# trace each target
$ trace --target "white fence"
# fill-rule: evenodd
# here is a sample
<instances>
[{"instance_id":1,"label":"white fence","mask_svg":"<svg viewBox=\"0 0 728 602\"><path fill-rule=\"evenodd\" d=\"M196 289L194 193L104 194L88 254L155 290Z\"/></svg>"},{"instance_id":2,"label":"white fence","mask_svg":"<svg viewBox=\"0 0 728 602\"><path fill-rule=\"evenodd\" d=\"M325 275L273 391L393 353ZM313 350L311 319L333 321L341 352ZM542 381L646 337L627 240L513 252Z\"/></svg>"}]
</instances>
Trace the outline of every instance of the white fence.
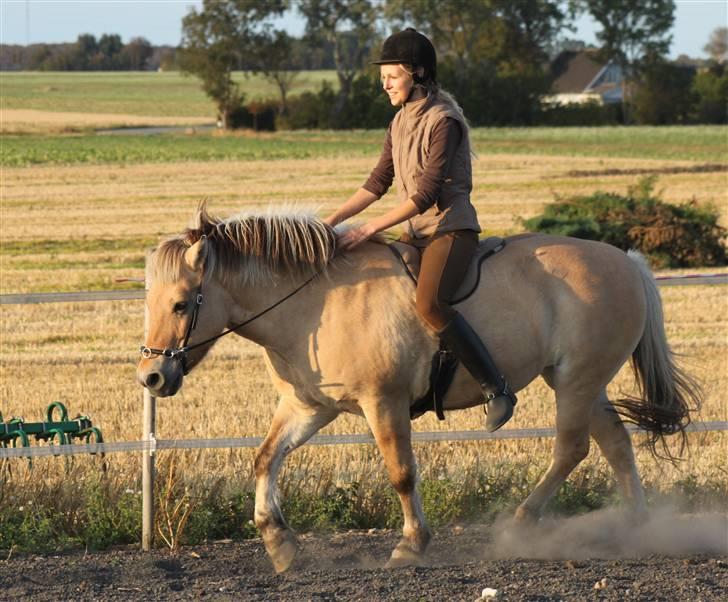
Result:
<instances>
[{"instance_id":1,"label":"white fence","mask_svg":"<svg viewBox=\"0 0 728 602\"><path fill-rule=\"evenodd\" d=\"M118 290L116 291L99 291L85 292L51 293L5 294L0 296L0 305L14 305L65 302L99 301L114 300L127 300L144 299L145 294L144 290ZM655 277L659 286L694 285L709 285L728 284L728 273L719 273L715 274L695 274L676 276Z\"/></svg>"},{"instance_id":2,"label":"white fence","mask_svg":"<svg viewBox=\"0 0 728 602\"><path fill-rule=\"evenodd\" d=\"M38 447L0 448L0 459L11 458L29 458L67 456L83 454L94 454L147 452L151 454L165 450L213 449L256 448L263 441L263 437L243 437L239 438L196 439L151 439L135 441L58 445L52 444ZM475 441L544 438L554 437L556 433L554 428L527 428L523 429L505 429L492 433L480 430L413 432L412 437L413 442ZM315 435L306 445L314 445L375 444L374 438L369 434L359 434L327 435ZM728 431L728 421L708 421L689 424L686 430L692 432ZM628 431L635 433L642 432L637 428L628 424Z\"/></svg>"}]
</instances>

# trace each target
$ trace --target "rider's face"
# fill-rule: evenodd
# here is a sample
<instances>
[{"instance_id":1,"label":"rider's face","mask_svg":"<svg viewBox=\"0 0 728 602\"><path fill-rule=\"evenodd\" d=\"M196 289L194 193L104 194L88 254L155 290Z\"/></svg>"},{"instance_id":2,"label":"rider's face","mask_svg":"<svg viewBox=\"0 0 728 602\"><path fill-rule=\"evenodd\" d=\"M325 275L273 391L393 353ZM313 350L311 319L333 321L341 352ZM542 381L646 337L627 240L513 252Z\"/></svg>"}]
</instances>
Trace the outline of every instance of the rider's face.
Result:
<instances>
[{"instance_id":1,"label":"rider's face","mask_svg":"<svg viewBox=\"0 0 728 602\"><path fill-rule=\"evenodd\" d=\"M380 76L383 88L393 106L400 106L406 101L414 84L412 75L403 69L401 65L390 64L380 66Z\"/></svg>"}]
</instances>

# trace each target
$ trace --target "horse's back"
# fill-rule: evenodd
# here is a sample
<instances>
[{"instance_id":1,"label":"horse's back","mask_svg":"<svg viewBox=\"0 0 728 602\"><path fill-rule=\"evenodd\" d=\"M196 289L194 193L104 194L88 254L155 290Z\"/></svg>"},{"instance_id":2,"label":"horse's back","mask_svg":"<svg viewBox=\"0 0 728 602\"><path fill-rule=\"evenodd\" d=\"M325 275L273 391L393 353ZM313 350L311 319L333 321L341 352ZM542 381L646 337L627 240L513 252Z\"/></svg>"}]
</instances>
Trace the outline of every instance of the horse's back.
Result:
<instances>
[{"instance_id":1,"label":"horse's back","mask_svg":"<svg viewBox=\"0 0 728 602\"><path fill-rule=\"evenodd\" d=\"M643 297L640 274L633 261L620 249L605 243L561 236L528 233L507 238L504 251L486 263L484 277L510 278L516 286L535 289L542 295L557 291L562 299L570 295L584 303L614 302L613 297L623 295L628 303Z\"/></svg>"}]
</instances>

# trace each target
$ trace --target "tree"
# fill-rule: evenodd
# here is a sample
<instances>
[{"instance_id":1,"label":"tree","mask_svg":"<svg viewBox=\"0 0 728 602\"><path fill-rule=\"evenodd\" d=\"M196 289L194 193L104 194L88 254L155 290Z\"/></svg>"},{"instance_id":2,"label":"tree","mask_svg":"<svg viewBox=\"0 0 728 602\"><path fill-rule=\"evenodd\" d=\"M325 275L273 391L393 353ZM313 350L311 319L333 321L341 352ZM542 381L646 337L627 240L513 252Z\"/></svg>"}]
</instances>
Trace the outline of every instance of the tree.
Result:
<instances>
[{"instance_id":1,"label":"tree","mask_svg":"<svg viewBox=\"0 0 728 602\"><path fill-rule=\"evenodd\" d=\"M204 0L201 12L194 9L183 19L183 35L179 58L181 70L200 77L205 92L216 102L219 120L224 128L229 128L231 114L240 108L244 97L232 76L233 70L240 69L244 58L255 52L255 45L260 39L259 33L266 25L265 20L274 15L281 15L287 8L287 0Z\"/></svg>"},{"instance_id":2,"label":"tree","mask_svg":"<svg viewBox=\"0 0 728 602\"><path fill-rule=\"evenodd\" d=\"M153 48L149 41L142 37L134 37L124 47L121 52L120 59L125 68L136 71L143 70L147 62L153 53Z\"/></svg>"},{"instance_id":3,"label":"tree","mask_svg":"<svg viewBox=\"0 0 728 602\"><path fill-rule=\"evenodd\" d=\"M353 81L357 74L363 70L365 58L370 54L376 33L377 12L370 0L300 0L296 8L306 19L306 37L311 44L327 42L333 46L334 58L339 84L339 91L333 110L332 123L335 127L342 117L345 106L350 95Z\"/></svg>"},{"instance_id":4,"label":"tree","mask_svg":"<svg viewBox=\"0 0 728 602\"><path fill-rule=\"evenodd\" d=\"M104 56L107 60L111 61L120 53L124 46L120 36L117 34L103 34L99 40L98 47L99 53Z\"/></svg>"},{"instance_id":5,"label":"tree","mask_svg":"<svg viewBox=\"0 0 728 602\"><path fill-rule=\"evenodd\" d=\"M684 124L688 122L691 111L695 103L696 95L692 88L695 69L688 65L678 65L669 62L660 57L651 57L646 59L641 70L639 81L636 85L633 97L633 113L634 119L637 123L655 125Z\"/></svg>"},{"instance_id":6,"label":"tree","mask_svg":"<svg viewBox=\"0 0 728 602\"><path fill-rule=\"evenodd\" d=\"M296 61L292 57L292 39L285 31L277 30L273 31L267 30L259 36L259 42L256 46L257 50L255 54L259 69L264 75L266 79L277 86L281 97L280 114L288 115L288 107L287 98L294 81L298 74Z\"/></svg>"},{"instance_id":7,"label":"tree","mask_svg":"<svg viewBox=\"0 0 728 602\"><path fill-rule=\"evenodd\" d=\"M93 34L80 34L72 50L70 50L67 57L59 57L60 60L70 63L68 69L77 70L85 70L90 68L99 51L97 40Z\"/></svg>"},{"instance_id":8,"label":"tree","mask_svg":"<svg viewBox=\"0 0 728 602\"><path fill-rule=\"evenodd\" d=\"M715 64L708 69L698 73L693 82L693 91L697 98L693 118L699 123L707 123L724 124L728 123L728 64Z\"/></svg>"},{"instance_id":9,"label":"tree","mask_svg":"<svg viewBox=\"0 0 728 602\"><path fill-rule=\"evenodd\" d=\"M715 28L711 35L709 41L703 49L716 63L721 64L728 62L728 27Z\"/></svg>"},{"instance_id":10,"label":"tree","mask_svg":"<svg viewBox=\"0 0 728 602\"><path fill-rule=\"evenodd\" d=\"M602 29L596 33L596 37L602 44L602 58L606 60L614 60L621 68L623 74L622 99L625 122L629 122L628 109L629 104L630 84L635 78L645 57L661 57L667 54L672 38L670 31L674 22L675 0L642 0L638 2L631 0L583 0L584 5Z\"/></svg>"}]
</instances>

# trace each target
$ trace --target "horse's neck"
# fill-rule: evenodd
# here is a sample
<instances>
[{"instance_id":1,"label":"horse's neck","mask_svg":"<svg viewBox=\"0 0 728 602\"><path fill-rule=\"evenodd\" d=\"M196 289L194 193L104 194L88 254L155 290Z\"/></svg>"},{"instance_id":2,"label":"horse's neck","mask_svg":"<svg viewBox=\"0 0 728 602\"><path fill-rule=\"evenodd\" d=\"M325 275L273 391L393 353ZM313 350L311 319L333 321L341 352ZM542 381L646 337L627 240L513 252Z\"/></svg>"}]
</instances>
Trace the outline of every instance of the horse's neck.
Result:
<instances>
[{"instance_id":1,"label":"horse's neck","mask_svg":"<svg viewBox=\"0 0 728 602\"><path fill-rule=\"evenodd\" d=\"M413 313L414 287L392 253L381 244L365 244L358 250L334 261L325 274L319 274L274 309L257 319L241 332L245 337L284 356L296 353L306 353L311 340L317 336L320 330L347 332L363 329L362 333L374 334L373 330L410 318L417 320ZM309 279L310 275L280 278L275 286L246 287L230 293L239 304L253 314L272 306L294 291ZM367 323L362 323L362 317L366 317Z\"/></svg>"}]
</instances>

